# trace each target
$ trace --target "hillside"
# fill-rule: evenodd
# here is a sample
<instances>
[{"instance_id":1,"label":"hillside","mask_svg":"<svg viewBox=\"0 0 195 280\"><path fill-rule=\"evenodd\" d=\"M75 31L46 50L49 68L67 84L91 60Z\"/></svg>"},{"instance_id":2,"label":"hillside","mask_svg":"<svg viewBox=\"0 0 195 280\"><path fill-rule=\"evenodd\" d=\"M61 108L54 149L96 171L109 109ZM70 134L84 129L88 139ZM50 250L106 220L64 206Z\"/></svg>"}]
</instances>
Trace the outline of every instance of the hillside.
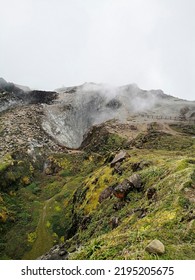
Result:
<instances>
[{"instance_id":1,"label":"hillside","mask_svg":"<svg viewBox=\"0 0 195 280\"><path fill-rule=\"evenodd\" d=\"M0 226L0 259L174 259L195 259L195 120L195 102L186 101L165 94L160 90L143 91L134 84L116 88L90 83L79 86L60 89L51 92L41 91L24 91L16 86L0 79ZM147 247L150 242L156 239L163 243L165 248L163 252L151 252Z\"/></svg>"}]
</instances>

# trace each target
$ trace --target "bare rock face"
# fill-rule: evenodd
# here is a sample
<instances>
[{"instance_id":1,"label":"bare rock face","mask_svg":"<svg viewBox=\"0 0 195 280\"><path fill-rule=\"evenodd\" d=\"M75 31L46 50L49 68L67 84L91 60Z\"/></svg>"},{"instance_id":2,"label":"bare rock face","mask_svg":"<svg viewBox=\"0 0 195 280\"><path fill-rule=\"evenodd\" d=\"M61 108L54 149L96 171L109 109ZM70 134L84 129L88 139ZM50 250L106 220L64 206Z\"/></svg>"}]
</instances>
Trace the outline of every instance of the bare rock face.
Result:
<instances>
[{"instance_id":1,"label":"bare rock face","mask_svg":"<svg viewBox=\"0 0 195 280\"><path fill-rule=\"evenodd\" d=\"M45 106L45 117L42 124L43 129L59 143L64 146L75 149L80 147L80 146L83 141L85 133L90 129L95 122L95 115L99 114L98 109L101 105L102 101L102 97L98 94L92 94L90 93L85 95L81 93L69 93L65 92L56 103L50 106Z\"/></svg>"},{"instance_id":2,"label":"bare rock face","mask_svg":"<svg viewBox=\"0 0 195 280\"><path fill-rule=\"evenodd\" d=\"M41 127L41 124L43 116L43 110L42 105L34 104L20 107L17 107L13 109L4 111L0 115L1 130L0 137L0 157L5 155L7 153L13 153L17 150L21 150L26 153L32 158L33 158L35 161L38 155L38 158L42 155L52 151L59 151L63 149L55 142L55 139L50 138L43 130Z\"/></svg>"},{"instance_id":3,"label":"bare rock face","mask_svg":"<svg viewBox=\"0 0 195 280\"><path fill-rule=\"evenodd\" d=\"M79 148L85 139L85 136L92 126L101 124L109 120L116 119L121 122L125 123L128 117L137 114L140 116L140 113L159 115L159 112L165 112L165 116L178 116L180 107L185 105L183 101L179 102L177 99L177 112L175 109L175 98L165 94L160 90L145 91L134 85L112 88L101 84L88 83L75 87L69 87L56 90L59 95L55 103L50 106L45 106L45 118L42 125L43 129L54 139L63 146L75 149ZM131 130L136 130L136 126L131 126Z\"/></svg>"},{"instance_id":4,"label":"bare rock face","mask_svg":"<svg viewBox=\"0 0 195 280\"><path fill-rule=\"evenodd\" d=\"M43 104L44 117L41 126L44 131L61 146L75 149L79 148L85 139L86 134L93 126L101 124L109 120L116 119L122 123L126 122L129 116L135 116L140 117L140 112L150 117L154 118L162 114L166 117L173 118L178 117L182 108L188 108L186 115L187 119L194 113L195 107L195 103L182 100L166 95L160 90L154 90L148 91L142 90L135 85L129 85L121 87L110 87L101 84L87 83L80 86L65 88L54 91L26 90L26 87L17 86L16 84L6 82L4 79L0 78L0 112L20 106L32 104ZM137 128L132 124L130 128L133 132Z\"/></svg>"},{"instance_id":5,"label":"bare rock face","mask_svg":"<svg viewBox=\"0 0 195 280\"><path fill-rule=\"evenodd\" d=\"M165 248L163 243L160 241L156 239L154 240L148 244L145 250L149 253L158 254L163 254L165 252Z\"/></svg>"}]
</instances>

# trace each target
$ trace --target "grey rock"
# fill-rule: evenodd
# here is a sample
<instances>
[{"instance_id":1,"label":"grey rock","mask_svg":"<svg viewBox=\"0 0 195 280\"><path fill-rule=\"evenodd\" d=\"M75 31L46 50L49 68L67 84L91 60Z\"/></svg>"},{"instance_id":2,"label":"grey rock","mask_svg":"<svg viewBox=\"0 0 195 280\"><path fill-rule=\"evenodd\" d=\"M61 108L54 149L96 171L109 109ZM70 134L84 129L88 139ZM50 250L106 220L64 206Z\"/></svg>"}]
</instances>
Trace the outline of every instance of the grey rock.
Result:
<instances>
[{"instance_id":1,"label":"grey rock","mask_svg":"<svg viewBox=\"0 0 195 280\"><path fill-rule=\"evenodd\" d=\"M141 189L142 185L141 180L141 176L138 174L133 174L132 176L127 179L131 185L133 185L135 189Z\"/></svg>"},{"instance_id":2,"label":"grey rock","mask_svg":"<svg viewBox=\"0 0 195 280\"><path fill-rule=\"evenodd\" d=\"M122 166L121 168L121 163L119 162L117 162L114 167L113 174L116 173L120 175L122 175L123 171Z\"/></svg>"},{"instance_id":3,"label":"grey rock","mask_svg":"<svg viewBox=\"0 0 195 280\"><path fill-rule=\"evenodd\" d=\"M122 151L119 152L114 158L111 163L111 167L114 167L116 163L123 161L126 157L128 155L127 152L122 150Z\"/></svg>"},{"instance_id":4,"label":"grey rock","mask_svg":"<svg viewBox=\"0 0 195 280\"><path fill-rule=\"evenodd\" d=\"M145 250L149 253L158 254L163 254L165 252L165 248L163 243L160 241L156 239L154 240L148 244Z\"/></svg>"}]
</instances>

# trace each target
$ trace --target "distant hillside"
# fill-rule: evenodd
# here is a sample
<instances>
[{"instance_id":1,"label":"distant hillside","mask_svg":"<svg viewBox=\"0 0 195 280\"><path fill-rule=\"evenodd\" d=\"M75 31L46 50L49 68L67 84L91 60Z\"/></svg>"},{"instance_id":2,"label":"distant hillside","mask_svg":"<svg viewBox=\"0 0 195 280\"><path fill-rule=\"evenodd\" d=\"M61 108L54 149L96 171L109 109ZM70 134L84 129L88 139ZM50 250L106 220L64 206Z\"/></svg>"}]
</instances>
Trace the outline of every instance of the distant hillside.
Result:
<instances>
[{"instance_id":1,"label":"distant hillside","mask_svg":"<svg viewBox=\"0 0 195 280\"><path fill-rule=\"evenodd\" d=\"M30 104L50 103L57 98L58 94L55 92L51 91L47 91L31 90L27 87L14 84L6 81L2 78L0 78L0 112L15 107Z\"/></svg>"}]
</instances>

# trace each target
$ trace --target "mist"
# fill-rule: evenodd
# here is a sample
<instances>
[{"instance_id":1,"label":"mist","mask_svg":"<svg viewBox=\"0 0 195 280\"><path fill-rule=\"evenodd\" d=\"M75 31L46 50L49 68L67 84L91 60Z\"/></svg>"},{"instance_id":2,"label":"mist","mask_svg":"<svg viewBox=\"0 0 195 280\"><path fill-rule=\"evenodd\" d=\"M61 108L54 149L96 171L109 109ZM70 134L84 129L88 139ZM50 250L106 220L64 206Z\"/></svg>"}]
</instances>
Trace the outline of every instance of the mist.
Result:
<instances>
[{"instance_id":1,"label":"mist","mask_svg":"<svg viewBox=\"0 0 195 280\"><path fill-rule=\"evenodd\" d=\"M97 1L85 0L60 1L48 0L1 0L0 35L0 75L8 81L27 86L33 89L53 90L63 86L74 86L89 82L108 84L115 86L136 83L140 88L148 90L153 89L161 89L167 94L194 101L195 43L195 19L194 14L195 4L194 0L101 0Z\"/></svg>"},{"instance_id":2,"label":"mist","mask_svg":"<svg viewBox=\"0 0 195 280\"><path fill-rule=\"evenodd\" d=\"M103 84L86 83L77 87L71 87L58 89L58 98L54 104L45 105L44 109L45 113L45 118L43 122L43 129L62 145L71 148L79 148L83 141L86 134L92 126L101 124L113 119L121 123L128 123L128 118L135 115L146 114L151 115L164 114L165 110L167 115L177 115L180 113L175 108L175 98L164 94L161 90L151 91L144 91L134 84L121 87L115 87Z\"/></svg>"}]
</instances>

